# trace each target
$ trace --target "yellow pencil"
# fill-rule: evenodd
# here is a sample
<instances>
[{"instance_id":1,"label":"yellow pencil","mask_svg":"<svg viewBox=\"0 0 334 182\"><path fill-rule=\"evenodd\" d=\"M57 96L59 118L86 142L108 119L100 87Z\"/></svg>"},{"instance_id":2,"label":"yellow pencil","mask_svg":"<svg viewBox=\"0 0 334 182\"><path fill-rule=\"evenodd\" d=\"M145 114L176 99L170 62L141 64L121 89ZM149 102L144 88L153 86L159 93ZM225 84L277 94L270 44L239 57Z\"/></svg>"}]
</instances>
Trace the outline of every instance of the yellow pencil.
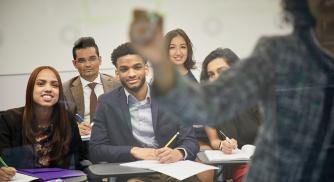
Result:
<instances>
[{"instance_id":1,"label":"yellow pencil","mask_svg":"<svg viewBox=\"0 0 334 182\"><path fill-rule=\"evenodd\" d=\"M166 147L168 147L176 138L179 134L179 132L177 132L169 141L165 146Z\"/></svg>"}]
</instances>

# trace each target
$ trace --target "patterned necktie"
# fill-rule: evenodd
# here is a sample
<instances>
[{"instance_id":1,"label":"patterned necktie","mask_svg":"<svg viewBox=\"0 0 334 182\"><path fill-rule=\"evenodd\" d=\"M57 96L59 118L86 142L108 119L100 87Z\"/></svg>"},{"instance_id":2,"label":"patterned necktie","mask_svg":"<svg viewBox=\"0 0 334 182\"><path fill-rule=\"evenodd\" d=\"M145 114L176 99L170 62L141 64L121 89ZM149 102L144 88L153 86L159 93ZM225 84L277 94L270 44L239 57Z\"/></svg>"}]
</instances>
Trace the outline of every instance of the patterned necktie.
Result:
<instances>
[{"instance_id":1,"label":"patterned necktie","mask_svg":"<svg viewBox=\"0 0 334 182\"><path fill-rule=\"evenodd\" d=\"M90 101L90 120L91 124L93 122L93 118L96 110L97 101L97 97L95 93L94 89L97 84L98 83L91 82L93 83L89 83L88 86L89 87L91 88Z\"/></svg>"}]
</instances>

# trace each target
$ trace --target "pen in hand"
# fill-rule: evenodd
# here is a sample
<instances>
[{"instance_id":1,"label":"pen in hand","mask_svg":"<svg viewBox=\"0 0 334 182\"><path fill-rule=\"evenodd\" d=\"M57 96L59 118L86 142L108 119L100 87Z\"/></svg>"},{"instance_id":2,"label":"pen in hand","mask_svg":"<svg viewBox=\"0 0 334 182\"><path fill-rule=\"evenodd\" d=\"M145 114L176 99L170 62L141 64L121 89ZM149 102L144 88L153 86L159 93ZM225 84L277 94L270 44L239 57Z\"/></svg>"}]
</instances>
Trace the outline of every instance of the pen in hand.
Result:
<instances>
[{"instance_id":1,"label":"pen in hand","mask_svg":"<svg viewBox=\"0 0 334 182\"><path fill-rule=\"evenodd\" d=\"M226 137L224 138L229 140L229 137L225 136L227 135L225 134L220 130L218 129L219 134L224 137Z\"/></svg>"},{"instance_id":2,"label":"pen in hand","mask_svg":"<svg viewBox=\"0 0 334 182\"><path fill-rule=\"evenodd\" d=\"M76 117L77 122L81 123L85 121L84 120L80 115L81 114L76 113L78 114L75 114L75 119Z\"/></svg>"},{"instance_id":3,"label":"pen in hand","mask_svg":"<svg viewBox=\"0 0 334 182\"><path fill-rule=\"evenodd\" d=\"M177 132L169 141L165 146L166 147L168 147L176 138L179 134L179 132Z\"/></svg>"},{"instance_id":4,"label":"pen in hand","mask_svg":"<svg viewBox=\"0 0 334 182\"><path fill-rule=\"evenodd\" d=\"M75 117L78 123L83 123L84 121L84 120L81 115L77 113L76 115L75 113ZM94 124L94 122L90 122L92 123L89 125L93 126Z\"/></svg>"}]
</instances>

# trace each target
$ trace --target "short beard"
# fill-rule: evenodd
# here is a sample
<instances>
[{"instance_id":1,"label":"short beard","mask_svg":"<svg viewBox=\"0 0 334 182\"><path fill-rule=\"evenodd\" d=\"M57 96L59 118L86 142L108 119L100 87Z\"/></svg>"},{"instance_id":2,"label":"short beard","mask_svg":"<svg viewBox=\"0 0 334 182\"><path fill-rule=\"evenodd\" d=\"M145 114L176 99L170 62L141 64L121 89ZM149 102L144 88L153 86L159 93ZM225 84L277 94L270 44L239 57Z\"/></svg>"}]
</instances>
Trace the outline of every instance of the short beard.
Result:
<instances>
[{"instance_id":1,"label":"short beard","mask_svg":"<svg viewBox=\"0 0 334 182\"><path fill-rule=\"evenodd\" d=\"M144 77L141 81L140 79L140 84L137 86L131 88L129 87L128 86L124 80L120 80L122 84L127 90L131 92L136 93L142 88L146 81L146 77Z\"/></svg>"}]
</instances>

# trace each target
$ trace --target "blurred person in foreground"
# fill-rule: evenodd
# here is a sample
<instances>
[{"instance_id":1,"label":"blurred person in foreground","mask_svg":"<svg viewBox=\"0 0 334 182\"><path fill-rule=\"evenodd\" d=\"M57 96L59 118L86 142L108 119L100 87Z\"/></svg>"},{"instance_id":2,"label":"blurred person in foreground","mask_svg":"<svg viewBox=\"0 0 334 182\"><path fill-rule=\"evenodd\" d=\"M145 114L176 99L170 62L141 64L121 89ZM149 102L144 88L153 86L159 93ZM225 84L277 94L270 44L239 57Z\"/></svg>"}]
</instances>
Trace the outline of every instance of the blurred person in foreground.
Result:
<instances>
[{"instance_id":1,"label":"blurred person in foreground","mask_svg":"<svg viewBox=\"0 0 334 182\"><path fill-rule=\"evenodd\" d=\"M222 73L217 81L203 86L194 85L181 78L170 63L162 48L162 19L150 16L146 19L137 12L134 22L131 24L130 37L137 49L153 63L155 73L152 94L159 96L159 104L172 113L181 118L183 122L190 124L194 121L204 121L208 124L213 125L231 118L260 101L264 109L264 122L259 132L256 142L257 149L250 164L249 172L246 177L246 181L330 181L334 178L332 170L333 165L334 113L333 109L334 81L334 0L281 0L288 19L294 25L294 30L290 35L280 36L264 37L259 40L251 56L226 72ZM137 22L148 22L138 26ZM139 31L144 29L145 25L148 31ZM150 36L144 33L149 32Z\"/></svg>"}]
</instances>

